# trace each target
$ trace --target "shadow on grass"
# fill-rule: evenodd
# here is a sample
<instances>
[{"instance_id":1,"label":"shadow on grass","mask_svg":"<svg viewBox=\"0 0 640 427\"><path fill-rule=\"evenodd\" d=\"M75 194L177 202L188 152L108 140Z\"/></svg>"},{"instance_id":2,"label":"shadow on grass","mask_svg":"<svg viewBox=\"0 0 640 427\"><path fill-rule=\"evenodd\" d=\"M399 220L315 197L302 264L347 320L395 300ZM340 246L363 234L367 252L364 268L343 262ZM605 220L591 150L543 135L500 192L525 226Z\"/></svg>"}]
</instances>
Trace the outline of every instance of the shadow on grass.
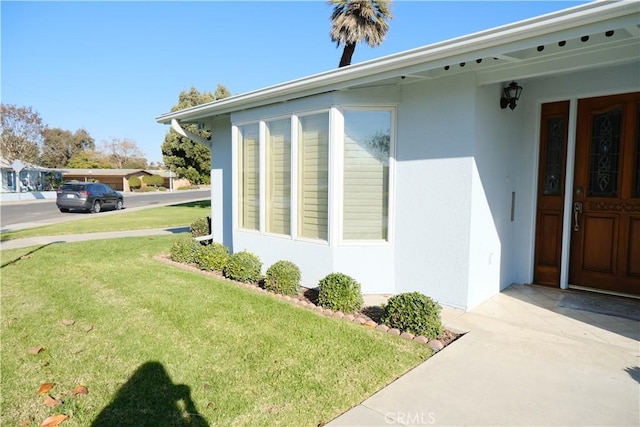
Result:
<instances>
[{"instance_id":1,"label":"shadow on grass","mask_svg":"<svg viewBox=\"0 0 640 427\"><path fill-rule=\"evenodd\" d=\"M1 265L0 264L0 269L2 269L6 267L11 265L15 265L18 261L29 258L31 255L40 250L50 245L57 243L58 242L52 242L35 248L24 254L16 258L6 262Z\"/></svg>"},{"instance_id":2,"label":"shadow on grass","mask_svg":"<svg viewBox=\"0 0 640 427\"><path fill-rule=\"evenodd\" d=\"M179 207L184 208L182 207L210 209L211 207L211 201L209 200L198 200L200 201L195 201L191 202L169 205L169 207Z\"/></svg>"},{"instance_id":3,"label":"shadow on grass","mask_svg":"<svg viewBox=\"0 0 640 427\"><path fill-rule=\"evenodd\" d=\"M92 427L131 426L191 426L202 427L210 425L204 417L200 414L191 398L190 388L183 384L174 384L161 363L153 361L142 364L123 386L118 391L110 404L104 408L92 423Z\"/></svg>"}]
</instances>

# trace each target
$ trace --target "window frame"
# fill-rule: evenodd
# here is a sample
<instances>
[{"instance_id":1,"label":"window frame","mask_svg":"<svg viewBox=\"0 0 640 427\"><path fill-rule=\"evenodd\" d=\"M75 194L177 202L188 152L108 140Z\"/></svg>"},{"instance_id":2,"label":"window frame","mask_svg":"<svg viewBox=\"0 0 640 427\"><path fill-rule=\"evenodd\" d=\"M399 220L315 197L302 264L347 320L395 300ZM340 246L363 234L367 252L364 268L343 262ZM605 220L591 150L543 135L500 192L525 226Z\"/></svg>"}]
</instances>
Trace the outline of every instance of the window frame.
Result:
<instances>
[{"instance_id":1,"label":"window frame","mask_svg":"<svg viewBox=\"0 0 640 427\"><path fill-rule=\"evenodd\" d=\"M233 218L233 229L241 231L256 234L261 234L262 224L262 177L263 172L261 142L261 120L252 120L232 125L232 163L238 169L232 174L233 208L232 212ZM259 205L258 210L258 229L246 228L240 225L241 199L240 196L240 187L241 183L239 179L240 167L239 162L241 153L240 152L242 139L241 136L241 128L253 125L258 125L258 181L258 201Z\"/></svg>"},{"instance_id":2,"label":"window frame","mask_svg":"<svg viewBox=\"0 0 640 427\"><path fill-rule=\"evenodd\" d=\"M231 160L233 167L238 168L241 144L241 127L257 124L259 131L259 162L259 230L240 227L239 215L240 211L239 170L232 171L232 226L234 231L326 246L342 246L346 247L361 246L389 246L393 244L394 236L395 202L395 174L396 152L397 106L392 104L359 105L342 104L338 106L333 105L323 108L296 111L232 123L231 141L232 147ZM345 130L344 113L349 111L360 112L390 112L390 133L388 189L387 240L353 239L344 239L344 164ZM300 118L327 113L328 119L327 236L326 240L301 236L298 231L299 217L299 168L300 145L299 136ZM289 235L267 232L267 187L267 124L281 120L290 120L290 211Z\"/></svg>"},{"instance_id":3,"label":"window frame","mask_svg":"<svg viewBox=\"0 0 640 427\"><path fill-rule=\"evenodd\" d=\"M397 106L389 104L373 104L371 105L341 105L339 109L341 121L339 129L340 134L336 136L337 141L336 148L337 155L336 168L339 175L336 179L338 184L334 195L337 206L337 237L338 245L346 247L361 246L389 246L393 244L394 238L395 196L396 138ZM345 112L388 112L390 116L390 138L389 157L387 215L387 239L344 239L344 222L345 218L344 209L344 184L345 166L344 162L345 146Z\"/></svg>"},{"instance_id":4,"label":"window frame","mask_svg":"<svg viewBox=\"0 0 640 427\"><path fill-rule=\"evenodd\" d=\"M334 173L332 169L335 139L333 134L335 109L332 106L327 108L311 110L292 114L295 118L296 127L294 129L292 119L292 134L295 135L295 143L292 138L292 161L295 165L295 176L292 169L292 180L295 184L295 210L295 216L296 228L292 232L296 241L312 243L330 246L334 239L332 235L333 225L332 193L333 185L332 185ZM300 143L299 138L300 118L321 114L327 114L328 118L328 157L327 170L328 174L327 181L327 239L317 239L299 235L299 168ZM295 150L295 158L293 157ZM292 218L294 213L292 210Z\"/></svg>"},{"instance_id":5,"label":"window frame","mask_svg":"<svg viewBox=\"0 0 640 427\"><path fill-rule=\"evenodd\" d=\"M261 169L261 202L260 206L261 212L261 223L265 225L260 229L261 234L290 240L295 239L295 235L294 222L297 228L297 223L294 219L295 208L297 201L297 194L294 194L294 184L295 180L294 169L295 160L294 153L294 138L298 139L294 127L294 114L286 114L265 118L260 120L262 132L260 139L260 144L262 156ZM268 123L282 121L289 120L290 130L290 179L289 186L290 190L289 197L289 234L284 234L272 232L267 230L267 169L268 164L267 153L267 133Z\"/></svg>"}]
</instances>

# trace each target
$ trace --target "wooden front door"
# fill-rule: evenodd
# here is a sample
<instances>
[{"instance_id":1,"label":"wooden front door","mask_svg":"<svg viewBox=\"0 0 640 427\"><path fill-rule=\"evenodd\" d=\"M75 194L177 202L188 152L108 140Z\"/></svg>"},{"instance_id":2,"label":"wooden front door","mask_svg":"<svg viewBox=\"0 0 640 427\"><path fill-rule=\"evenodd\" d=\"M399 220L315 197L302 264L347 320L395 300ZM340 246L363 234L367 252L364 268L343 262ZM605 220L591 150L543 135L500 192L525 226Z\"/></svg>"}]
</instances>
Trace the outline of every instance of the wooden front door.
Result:
<instances>
[{"instance_id":1,"label":"wooden front door","mask_svg":"<svg viewBox=\"0 0 640 427\"><path fill-rule=\"evenodd\" d=\"M609 291L640 295L640 93L579 100L576 135L576 150L571 218L571 245L569 265L569 284Z\"/></svg>"},{"instance_id":2,"label":"wooden front door","mask_svg":"<svg viewBox=\"0 0 640 427\"><path fill-rule=\"evenodd\" d=\"M536 223L534 275L534 283L559 287L562 254L563 218L565 191L565 181L568 125L569 121L569 101L551 103L542 105L540 135L539 178L538 181Z\"/></svg>"}]
</instances>

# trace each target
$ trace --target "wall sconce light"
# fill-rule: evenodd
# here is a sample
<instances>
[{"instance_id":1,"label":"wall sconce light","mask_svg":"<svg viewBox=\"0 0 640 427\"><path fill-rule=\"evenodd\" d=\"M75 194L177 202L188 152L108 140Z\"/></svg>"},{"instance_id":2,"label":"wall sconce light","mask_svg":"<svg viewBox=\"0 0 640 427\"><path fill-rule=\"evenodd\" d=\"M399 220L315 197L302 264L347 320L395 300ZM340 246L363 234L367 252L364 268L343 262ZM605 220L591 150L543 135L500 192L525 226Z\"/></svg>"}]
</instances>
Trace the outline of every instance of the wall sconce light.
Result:
<instances>
[{"instance_id":1,"label":"wall sconce light","mask_svg":"<svg viewBox=\"0 0 640 427\"><path fill-rule=\"evenodd\" d=\"M512 110L514 110L516 106L516 103L519 99L523 88L516 83L517 82L512 81L508 86L503 88L503 94L500 100L500 105L503 110L508 106Z\"/></svg>"}]
</instances>

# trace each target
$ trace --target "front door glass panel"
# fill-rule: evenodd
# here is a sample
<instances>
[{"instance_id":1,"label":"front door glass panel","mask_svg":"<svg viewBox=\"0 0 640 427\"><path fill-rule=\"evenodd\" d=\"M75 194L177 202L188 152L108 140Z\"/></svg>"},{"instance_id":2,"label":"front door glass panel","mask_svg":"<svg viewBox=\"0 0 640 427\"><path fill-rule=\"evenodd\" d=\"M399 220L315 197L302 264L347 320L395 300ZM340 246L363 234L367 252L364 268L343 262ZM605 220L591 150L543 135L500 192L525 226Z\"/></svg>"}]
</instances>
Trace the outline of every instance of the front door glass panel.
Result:
<instances>
[{"instance_id":1,"label":"front door glass panel","mask_svg":"<svg viewBox=\"0 0 640 427\"><path fill-rule=\"evenodd\" d=\"M620 137L622 113L622 109L616 109L602 114L596 114L593 118L592 124L593 128L592 135L589 166L589 196L596 197L616 197L618 193L618 177L620 150Z\"/></svg>"},{"instance_id":2,"label":"front door glass panel","mask_svg":"<svg viewBox=\"0 0 640 427\"><path fill-rule=\"evenodd\" d=\"M560 195L563 184L564 152L565 130L566 126L564 118L553 118L548 121L547 133L548 131L547 139L548 143L547 148L546 164L544 182L544 195Z\"/></svg>"}]
</instances>

